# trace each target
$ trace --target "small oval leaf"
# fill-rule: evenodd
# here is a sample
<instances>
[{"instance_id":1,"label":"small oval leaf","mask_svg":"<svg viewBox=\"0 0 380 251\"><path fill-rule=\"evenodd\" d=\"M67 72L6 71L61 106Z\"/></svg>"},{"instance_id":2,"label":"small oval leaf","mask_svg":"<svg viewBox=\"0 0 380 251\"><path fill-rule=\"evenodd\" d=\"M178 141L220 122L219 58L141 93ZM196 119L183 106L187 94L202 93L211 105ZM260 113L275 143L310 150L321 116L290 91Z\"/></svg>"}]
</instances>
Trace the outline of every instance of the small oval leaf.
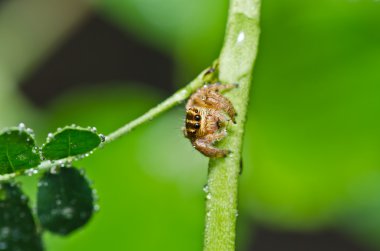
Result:
<instances>
[{"instance_id":1,"label":"small oval leaf","mask_svg":"<svg viewBox=\"0 0 380 251\"><path fill-rule=\"evenodd\" d=\"M0 250L42 251L43 249L41 238L37 231L36 225L30 209L28 205L28 200L17 185L13 183L2 183L0 186Z\"/></svg>"},{"instance_id":2,"label":"small oval leaf","mask_svg":"<svg viewBox=\"0 0 380 251\"><path fill-rule=\"evenodd\" d=\"M66 127L59 131L54 134L49 135L47 143L42 147L42 155L47 159L51 160L55 160L87 153L100 145L101 139L99 135L89 129L82 128L78 127Z\"/></svg>"},{"instance_id":3,"label":"small oval leaf","mask_svg":"<svg viewBox=\"0 0 380 251\"><path fill-rule=\"evenodd\" d=\"M54 172L46 172L38 183L37 204L37 212L41 225L46 229L54 233L62 235L66 235L86 224L92 216L94 208L93 202L94 202L92 190L86 178L75 168L62 167Z\"/></svg>"},{"instance_id":4,"label":"small oval leaf","mask_svg":"<svg viewBox=\"0 0 380 251\"><path fill-rule=\"evenodd\" d=\"M6 130L0 134L0 174L12 173L34 167L38 166L40 163L40 157L37 150L35 148L35 141L32 135L25 131L13 128Z\"/></svg>"}]
</instances>

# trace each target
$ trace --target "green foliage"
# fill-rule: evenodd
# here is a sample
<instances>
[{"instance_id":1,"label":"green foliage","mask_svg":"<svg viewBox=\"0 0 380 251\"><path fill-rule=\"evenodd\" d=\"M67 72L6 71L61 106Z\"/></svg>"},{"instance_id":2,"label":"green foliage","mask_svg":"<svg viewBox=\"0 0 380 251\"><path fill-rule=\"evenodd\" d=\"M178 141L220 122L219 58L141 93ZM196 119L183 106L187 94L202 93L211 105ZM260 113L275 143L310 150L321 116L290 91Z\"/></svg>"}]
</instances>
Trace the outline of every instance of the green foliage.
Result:
<instances>
[{"instance_id":1,"label":"green foliage","mask_svg":"<svg viewBox=\"0 0 380 251\"><path fill-rule=\"evenodd\" d=\"M31 210L28 205L28 199L21 191L19 187L14 183L3 182L5 183L0 183L0 190L1 194L0 205L0 250L7 250L12 251L16 250L29 251L43 251L40 234L38 232Z\"/></svg>"},{"instance_id":2,"label":"green foliage","mask_svg":"<svg viewBox=\"0 0 380 251\"><path fill-rule=\"evenodd\" d=\"M53 172L46 172L40 180L38 184L37 205L37 214L40 222L43 228L55 233L62 235L66 235L81 227L86 224L93 214L93 204L94 200L92 191L87 180L77 169L73 168L61 167L63 168L58 168Z\"/></svg>"},{"instance_id":3,"label":"green foliage","mask_svg":"<svg viewBox=\"0 0 380 251\"><path fill-rule=\"evenodd\" d=\"M0 135L0 174L14 173L23 170L37 166L40 162L40 157L36 148L34 139L33 135L28 132L22 128L20 130L17 128L11 128L3 131Z\"/></svg>"},{"instance_id":4,"label":"green foliage","mask_svg":"<svg viewBox=\"0 0 380 251\"><path fill-rule=\"evenodd\" d=\"M64 158L75 157L81 158L86 157L96 148L97 148L105 138L102 134L97 135L95 128L83 128L76 126L69 126L59 130L54 134L50 133L46 142L41 149L35 145L34 134L32 130L22 123L16 128L5 129L0 135L0 174L6 174L19 175L21 170L29 169L30 172L33 172L32 168L37 167L42 168L49 168L55 166L55 160L61 160L58 164L63 164ZM47 161L41 163L41 158ZM68 158L66 161L72 160Z\"/></svg>"},{"instance_id":5,"label":"green foliage","mask_svg":"<svg viewBox=\"0 0 380 251\"><path fill-rule=\"evenodd\" d=\"M46 144L42 148L42 156L47 159L56 160L68 157L80 155L89 152L98 146L101 142L101 137L96 133L96 129L86 129L75 126L66 127L61 130L59 130L54 134L49 134Z\"/></svg>"},{"instance_id":6,"label":"green foliage","mask_svg":"<svg viewBox=\"0 0 380 251\"><path fill-rule=\"evenodd\" d=\"M83 128L75 126L65 127L54 134L50 134L42 149L36 146L33 131L21 123L18 127L7 129L0 134L0 174L8 174L0 177L5 180L24 173L29 175L36 174L41 170L48 169L39 182L37 208L37 215L42 227L54 233L66 235L83 226L88 222L93 213L94 203L93 192L86 178L76 168L68 168L63 165L76 158L82 158L88 156L91 151L99 146L104 137L103 135L98 135L95 128ZM8 183L2 183L0 189L0 224L2 228L0 236L0 250L38 251L42 249L41 239L37 232L33 216L27 204L26 197L16 185ZM41 164L40 158L46 159Z\"/></svg>"}]
</instances>

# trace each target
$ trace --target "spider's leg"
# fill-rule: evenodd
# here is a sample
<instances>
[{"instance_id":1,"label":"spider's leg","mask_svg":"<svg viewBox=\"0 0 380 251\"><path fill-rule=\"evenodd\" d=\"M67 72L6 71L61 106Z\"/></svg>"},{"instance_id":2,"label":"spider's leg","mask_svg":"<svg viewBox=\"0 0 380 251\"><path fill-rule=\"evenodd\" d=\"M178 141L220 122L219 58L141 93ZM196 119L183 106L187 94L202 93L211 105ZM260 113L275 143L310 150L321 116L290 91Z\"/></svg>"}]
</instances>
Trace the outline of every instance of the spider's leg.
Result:
<instances>
[{"instance_id":1,"label":"spider's leg","mask_svg":"<svg viewBox=\"0 0 380 251\"><path fill-rule=\"evenodd\" d=\"M238 84L223 84L219 82L212 84L207 86L208 91L215 92L220 92L232 89L238 87Z\"/></svg>"},{"instance_id":2,"label":"spider's leg","mask_svg":"<svg viewBox=\"0 0 380 251\"><path fill-rule=\"evenodd\" d=\"M210 134L203 138L197 139L193 142L193 146L199 151L205 155L209 157L214 157L212 158L219 157L224 157L231 152L228 150L216 148L216 147L212 145L215 141L219 141L220 140L226 136L226 132L225 131L221 131L214 134Z\"/></svg>"},{"instance_id":3,"label":"spider's leg","mask_svg":"<svg viewBox=\"0 0 380 251\"><path fill-rule=\"evenodd\" d=\"M215 92L210 92L206 97L206 99L204 101L207 106L212 107L217 110L221 110L227 113L233 122L235 123L235 120L236 112L232 104L229 99L228 99L219 93Z\"/></svg>"},{"instance_id":4,"label":"spider's leg","mask_svg":"<svg viewBox=\"0 0 380 251\"><path fill-rule=\"evenodd\" d=\"M213 146L208 144L204 141L200 139L193 141L193 146L199 151L203 154L208 157L215 158L223 157L227 156L230 152L229 150L221 149L219 149Z\"/></svg>"}]
</instances>

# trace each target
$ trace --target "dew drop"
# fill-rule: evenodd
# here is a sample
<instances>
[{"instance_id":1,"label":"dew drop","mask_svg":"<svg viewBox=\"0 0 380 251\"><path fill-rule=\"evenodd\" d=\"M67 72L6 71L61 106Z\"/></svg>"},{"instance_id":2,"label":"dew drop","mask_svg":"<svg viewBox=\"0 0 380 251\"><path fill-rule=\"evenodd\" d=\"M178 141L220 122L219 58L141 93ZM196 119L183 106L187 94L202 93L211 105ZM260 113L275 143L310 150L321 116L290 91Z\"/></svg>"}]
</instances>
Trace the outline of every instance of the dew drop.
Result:
<instances>
[{"instance_id":1,"label":"dew drop","mask_svg":"<svg viewBox=\"0 0 380 251\"><path fill-rule=\"evenodd\" d=\"M47 181L39 181L38 183L38 187L48 187L48 185L49 185Z\"/></svg>"},{"instance_id":2,"label":"dew drop","mask_svg":"<svg viewBox=\"0 0 380 251\"><path fill-rule=\"evenodd\" d=\"M64 208L63 208L61 212L62 216L63 216L68 219L74 218L73 217L74 213L74 209L70 207L66 207Z\"/></svg>"},{"instance_id":3,"label":"dew drop","mask_svg":"<svg viewBox=\"0 0 380 251\"><path fill-rule=\"evenodd\" d=\"M34 132L33 129L29 128L28 129L27 127L26 132L32 136L34 136Z\"/></svg>"},{"instance_id":4,"label":"dew drop","mask_svg":"<svg viewBox=\"0 0 380 251\"><path fill-rule=\"evenodd\" d=\"M32 152L36 154L37 153L39 153L39 149L36 145L34 148L33 146Z\"/></svg>"},{"instance_id":5,"label":"dew drop","mask_svg":"<svg viewBox=\"0 0 380 251\"><path fill-rule=\"evenodd\" d=\"M38 169L34 168L29 168L31 169L27 169L25 172L27 176L31 176L38 173Z\"/></svg>"},{"instance_id":6,"label":"dew drop","mask_svg":"<svg viewBox=\"0 0 380 251\"><path fill-rule=\"evenodd\" d=\"M25 124L24 123L20 123L18 126L18 128L20 131L24 131L26 128Z\"/></svg>"},{"instance_id":7,"label":"dew drop","mask_svg":"<svg viewBox=\"0 0 380 251\"><path fill-rule=\"evenodd\" d=\"M206 194L207 193L209 192L209 188L207 183L203 188L203 190Z\"/></svg>"},{"instance_id":8,"label":"dew drop","mask_svg":"<svg viewBox=\"0 0 380 251\"><path fill-rule=\"evenodd\" d=\"M96 202L99 200L99 197L97 192L94 188L92 191L93 200Z\"/></svg>"},{"instance_id":9,"label":"dew drop","mask_svg":"<svg viewBox=\"0 0 380 251\"><path fill-rule=\"evenodd\" d=\"M1 228L0 233L0 234L3 238L8 236L10 232L10 228L6 226L5 226Z\"/></svg>"},{"instance_id":10,"label":"dew drop","mask_svg":"<svg viewBox=\"0 0 380 251\"><path fill-rule=\"evenodd\" d=\"M100 210L100 206L97 204L95 204L93 208L94 212L98 212Z\"/></svg>"},{"instance_id":11,"label":"dew drop","mask_svg":"<svg viewBox=\"0 0 380 251\"><path fill-rule=\"evenodd\" d=\"M48 142L54 138L54 134L52 133L48 133L47 140Z\"/></svg>"},{"instance_id":12,"label":"dew drop","mask_svg":"<svg viewBox=\"0 0 380 251\"><path fill-rule=\"evenodd\" d=\"M71 158L69 158L66 162L64 166L68 168L71 168L72 167L72 163L73 159Z\"/></svg>"},{"instance_id":13,"label":"dew drop","mask_svg":"<svg viewBox=\"0 0 380 251\"><path fill-rule=\"evenodd\" d=\"M212 197L211 193L207 193L206 197L209 201Z\"/></svg>"},{"instance_id":14,"label":"dew drop","mask_svg":"<svg viewBox=\"0 0 380 251\"><path fill-rule=\"evenodd\" d=\"M23 194L23 196L22 194L20 198L22 202L27 202L28 201L28 197L27 196Z\"/></svg>"},{"instance_id":15,"label":"dew drop","mask_svg":"<svg viewBox=\"0 0 380 251\"><path fill-rule=\"evenodd\" d=\"M51 174L57 174L58 172L58 168L59 167L55 166L51 168L50 171Z\"/></svg>"},{"instance_id":16,"label":"dew drop","mask_svg":"<svg viewBox=\"0 0 380 251\"><path fill-rule=\"evenodd\" d=\"M242 31L241 31L238 36L237 39L237 43L242 43L240 42L244 41L245 37L245 33Z\"/></svg>"}]
</instances>

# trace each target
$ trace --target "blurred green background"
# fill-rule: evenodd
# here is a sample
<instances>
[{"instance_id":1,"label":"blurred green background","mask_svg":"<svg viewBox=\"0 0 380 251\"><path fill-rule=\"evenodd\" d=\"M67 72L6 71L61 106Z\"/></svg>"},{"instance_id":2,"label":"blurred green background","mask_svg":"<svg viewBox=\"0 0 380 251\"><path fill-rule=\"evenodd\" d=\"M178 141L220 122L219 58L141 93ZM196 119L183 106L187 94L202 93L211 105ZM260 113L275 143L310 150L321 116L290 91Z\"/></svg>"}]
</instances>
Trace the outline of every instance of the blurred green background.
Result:
<instances>
[{"instance_id":1,"label":"blurred green background","mask_svg":"<svg viewBox=\"0 0 380 251\"><path fill-rule=\"evenodd\" d=\"M255 69L245 141L240 191L238 227L238 250L268 251L273 250L380 250L380 2L374 0L264 1L262 5L261 34L259 53ZM58 127L74 123L83 126L96 126L99 132L107 134L146 111L192 79L216 58L222 44L228 4L227 0L191 1L128 0L66 1L37 0L21 1L1 0L0 5L0 127L11 126L23 122L35 129L39 142ZM180 106L109 145L76 165L85 169L99 195L100 210L85 227L66 238L45 234L46 250L62 251L67 250L201 250L204 218L204 194L201 188L206 184L207 160L194 150L181 132L184 109ZM37 177L22 177L23 187L34 202Z\"/></svg>"}]
</instances>

